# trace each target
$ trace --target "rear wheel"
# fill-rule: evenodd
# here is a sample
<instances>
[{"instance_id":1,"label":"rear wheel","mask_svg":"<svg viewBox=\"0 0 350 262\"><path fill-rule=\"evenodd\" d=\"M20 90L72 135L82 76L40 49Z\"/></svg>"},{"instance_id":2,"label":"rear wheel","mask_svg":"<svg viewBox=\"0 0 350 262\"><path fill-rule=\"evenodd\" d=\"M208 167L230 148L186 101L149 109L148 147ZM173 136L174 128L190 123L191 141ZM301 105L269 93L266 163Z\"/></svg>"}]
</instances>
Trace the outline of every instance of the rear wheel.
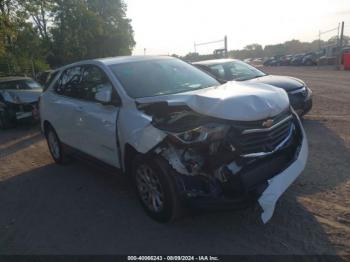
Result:
<instances>
[{"instance_id":1,"label":"rear wheel","mask_svg":"<svg viewBox=\"0 0 350 262\"><path fill-rule=\"evenodd\" d=\"M46 137L49 150L53 158L56 163L61 164L64 162L64 156L61 143L56 133L52 127L48 127L46 131Z\"/></svg>"},{"instance_id":2,"label":"rear wheel","mask_svg":"<svg viewBox=\"0 0 350 262\"><path fill-rule=\"evenodd\" d=\"M132 173L135 186L138 197L143 207L148 215L155 220L159 222L169 222L175 220L181 216L182 210L181 202L176 187L175 180L173 176L172 171L168 164L164 160L157 156L151 158L140 155L135 158L133 164Z\"/></svg>"}]
</instances>

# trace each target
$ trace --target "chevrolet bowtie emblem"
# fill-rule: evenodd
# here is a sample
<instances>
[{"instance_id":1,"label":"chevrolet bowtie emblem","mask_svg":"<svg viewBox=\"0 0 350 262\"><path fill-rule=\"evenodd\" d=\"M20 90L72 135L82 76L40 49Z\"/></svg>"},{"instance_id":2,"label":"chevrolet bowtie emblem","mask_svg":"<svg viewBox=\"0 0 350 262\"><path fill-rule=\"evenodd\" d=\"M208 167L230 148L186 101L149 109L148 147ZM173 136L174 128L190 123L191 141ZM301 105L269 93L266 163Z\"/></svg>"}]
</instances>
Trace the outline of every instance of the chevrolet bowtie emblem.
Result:
<instances>
[{"instance_id":1,"label":"chevrolet bowtie emblem","mask_svg":"<svg viewBox=\"0 0 350 262\"><path fill-rule=\"evenodd\" d=\"M271 127L274 123L274 120L273 119L269 119L265 121L262 123L262 126L267 128Z\"/></svg>"}]
</instances>

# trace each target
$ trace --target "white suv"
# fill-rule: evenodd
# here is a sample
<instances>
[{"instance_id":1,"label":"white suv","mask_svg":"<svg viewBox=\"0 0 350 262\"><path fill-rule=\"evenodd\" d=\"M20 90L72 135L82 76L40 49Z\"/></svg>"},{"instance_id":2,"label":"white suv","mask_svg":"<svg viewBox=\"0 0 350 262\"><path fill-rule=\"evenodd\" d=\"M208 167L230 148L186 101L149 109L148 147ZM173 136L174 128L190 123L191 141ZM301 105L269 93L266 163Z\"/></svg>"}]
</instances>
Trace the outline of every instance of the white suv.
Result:
<instances>
[{"instance_id":1,"label":"white suv","mask_svg":"<svg viewBox=\"0 0 350 262\"><path fill-rule=\"evenodd\" d=\"M298 117L290 107L288 97L285 91L265 84L229 82L222 85L215 79L198 69L180 60L169 57L117 57L79 62L59 69L56 77L40 99L41 128L46 136L51 154L57 163L62 163L67 153L73 150L116 168L131 176L143 207L150 216L158 221L165 222L177 218L185 206L210 209L241 207L258 202L262 208L262 221L267 222L272 216L276 201L304 169L308 152L306 137Z\"/></svg>"}]
</instances>

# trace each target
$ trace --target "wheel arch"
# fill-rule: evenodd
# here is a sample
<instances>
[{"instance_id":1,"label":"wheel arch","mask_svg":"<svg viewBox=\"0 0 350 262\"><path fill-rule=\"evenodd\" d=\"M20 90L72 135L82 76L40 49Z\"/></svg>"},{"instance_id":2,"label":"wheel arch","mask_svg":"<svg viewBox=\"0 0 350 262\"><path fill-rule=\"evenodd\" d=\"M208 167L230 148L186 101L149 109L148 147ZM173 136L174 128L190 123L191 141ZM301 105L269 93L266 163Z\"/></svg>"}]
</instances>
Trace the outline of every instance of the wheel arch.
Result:
<instances>
[{"instance_id":1,"label":"wheel arch","mask_svg":"<svg viewBox=\"0 0 350 262\"><path fill-rule=\"evenodd\" d=\"M42 124L42 130L44 135L46 136L47 132L49 129L49 128L53 128L51 129L55 130L53 126L48 120L44 120Z\"/></svg>"},{"instance_id":2,"label":"wheel arch","mask_svg":"<svg viewBox=\"0 0 350 262\"><path fill-rule=\"evenodd\" d=\"M139 154L140 154L133 146L128 143L126 143L124 147L123 167L123 171L127 174L130 174L132 166L132 163L135 157Z\"/></svg>"}]
</instances>

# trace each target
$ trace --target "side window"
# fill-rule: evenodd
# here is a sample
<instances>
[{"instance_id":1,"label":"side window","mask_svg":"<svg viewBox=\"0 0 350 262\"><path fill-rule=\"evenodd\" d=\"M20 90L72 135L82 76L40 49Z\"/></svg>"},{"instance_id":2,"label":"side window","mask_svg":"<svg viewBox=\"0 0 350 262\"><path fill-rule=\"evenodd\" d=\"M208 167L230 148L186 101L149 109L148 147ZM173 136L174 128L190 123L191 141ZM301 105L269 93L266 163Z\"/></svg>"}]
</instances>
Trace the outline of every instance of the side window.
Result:
<instances>
[{"instance_id":1,"label":"side window","mask_svg":"<svg viewBox=\"0 0 350 262\"><path fill-rule=\"evenodd\" d=\"M83 91L83 99L91 101L95 101L95 94L101 89L109 89L112 93L113 91L113 87L105 73L98 67L96 66L90 65L84 67L83 75L82 79L82 83L81 83Z\"/></svg>"},{"instance_id":2,"label":"side window","mask_svg":"<svg viewBox=\"0 0 350 262\"><path fill-rule=\"evenodd\" d=\"M75 98L82 98L83 94L81 86L81 80L82 76L81 72L83 67L77 66L65 70L60 77L57 82L54 88L55 92L61 95L63 95Z\"/></svg>"}]
</instances>

